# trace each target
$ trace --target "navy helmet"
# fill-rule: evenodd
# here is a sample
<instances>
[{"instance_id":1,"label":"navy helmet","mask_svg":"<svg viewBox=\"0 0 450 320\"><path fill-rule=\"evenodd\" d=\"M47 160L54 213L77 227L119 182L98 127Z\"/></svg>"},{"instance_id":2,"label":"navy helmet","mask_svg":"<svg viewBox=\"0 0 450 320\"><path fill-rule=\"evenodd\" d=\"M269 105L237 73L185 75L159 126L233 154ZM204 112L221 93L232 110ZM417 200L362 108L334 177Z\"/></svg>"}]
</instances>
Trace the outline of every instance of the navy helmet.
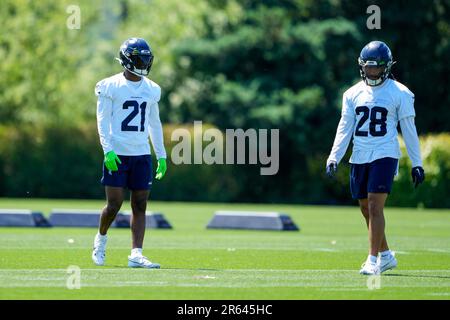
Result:
<instances>
[{"instance_id":1,"label":"navy helmet","mask_svg":"<svg viewBox=\"0 0 450 320\"><path fill-rule=\"evenodd\" d=\"M372 41L365 46L362 50L358 59L359 66L360 70L360 75L367 85L372 86L376 86L380 85L389 77L391 72L391 68L394 63L391 51L389 47L383 42L379 41ZM377 67L375 68L383 67L382 71L377 79L370 79L366 73L366 69L371 67Z\"/></svg>"},{"instance_id":2,"label":"navy helmet","mask_svg":"<svg viewBox=\"0 0 450 320\"><path fill-rule=\"evenodd\" d=\"M144 39L140 38L130 38L125 41L121 46L119 52L119 58L115 58L121 63L122 66L130 72L138 76L146 76L149 74L153 61L154 57L150 47Z\"/></svg>"}]
</instances>

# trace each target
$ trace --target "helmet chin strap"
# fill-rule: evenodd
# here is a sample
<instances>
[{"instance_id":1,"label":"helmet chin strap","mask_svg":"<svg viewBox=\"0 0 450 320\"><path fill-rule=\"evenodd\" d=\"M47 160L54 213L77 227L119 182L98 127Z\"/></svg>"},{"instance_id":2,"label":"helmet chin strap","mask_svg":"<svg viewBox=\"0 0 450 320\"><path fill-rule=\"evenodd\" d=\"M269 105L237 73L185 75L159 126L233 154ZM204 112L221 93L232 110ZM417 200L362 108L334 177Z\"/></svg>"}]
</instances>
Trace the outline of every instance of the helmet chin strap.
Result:
<instances>
[{"instance_id":1,"label":"helmet chin strap","mask_svg":"<svg viewBox=\"0 0 450 320\"><path fill-rule=\"evenodd\" d=\"M146 76L150 73L145 69L136 69L133 71L127 68L126 68L128 71L138 76Z\"/></svg>"},{"instance_id":2,"label":"helmet chin strap","mask_svg":"<svg viewBox=\"0 0 450 320\"><path fill-rule=\"evenodd\" d=\"M126 67L125 63L118 58L115 58L123 67L131 73L137 76L146 76L150 73L146 70L148 69L139 69L131 70L130 68Z\"/></svg>"},{"instance_id":3,"label":"helmet chin strap","mask_svg":"<svg viewBox=\"0 0 450 320\"><path fill-rule=\"evenodd\" d=\"M396 61L390 62L387 65L385 69L378 79L373 80L373 79L368 78L363 69L364 65L363 65L361 60L359 58L360 72L361 76L366 84L369 86L377 86L382 84L385 80L389 78L390 71L392 66L396 63Z\"/></svg>"},{"instance_id":4,"label":"helmet chin strap","mask_svg":"<svg viewBox=\"0 0 450 320\"><path fill-rule=\"evenodd\" d=\"M380 85L383 81L383 80L380 76L380 78L374 80L370 79L366 76L365 79L366 84L370 86L376 86Z\"/></svg>"}]
</instances>

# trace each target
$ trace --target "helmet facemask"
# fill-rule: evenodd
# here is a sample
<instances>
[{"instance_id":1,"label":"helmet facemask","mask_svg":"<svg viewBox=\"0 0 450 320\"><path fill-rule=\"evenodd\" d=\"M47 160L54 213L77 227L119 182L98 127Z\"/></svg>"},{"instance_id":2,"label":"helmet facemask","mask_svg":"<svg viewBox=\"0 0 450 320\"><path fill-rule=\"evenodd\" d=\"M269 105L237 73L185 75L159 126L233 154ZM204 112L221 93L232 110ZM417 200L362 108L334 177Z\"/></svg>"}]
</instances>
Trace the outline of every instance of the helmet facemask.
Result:
<instances>
[{"instance_id":1,"label":"helmet facemask","mask_svg":"<svg viewBox=\"0 0 450 320\"><path fill-rule=\"evenodd\" d=\"M386 62L385 61L367 60L363 60L360 58L358 58L358 62L360 67L360 74L365 83L370 86L376 86L380 85L388 78L391 71L391 67L395 62L390 61ZM378 71L377 73L374 71Z\"/></svg>"},{"instance_id":2,"label":"helmet facemask","mask_svg":"<svg viewBox=\"0 0 450 320\"><path fill-rule=\"evenodd\" d=\"M126 47L122 47L119 53L120 58L118 59L123 67L132 73L138 76L146 76L149 74L153 61L154 57L150 50L140 50L135 49L130 52L126 50Z\"/></svg>"}]
</instances>

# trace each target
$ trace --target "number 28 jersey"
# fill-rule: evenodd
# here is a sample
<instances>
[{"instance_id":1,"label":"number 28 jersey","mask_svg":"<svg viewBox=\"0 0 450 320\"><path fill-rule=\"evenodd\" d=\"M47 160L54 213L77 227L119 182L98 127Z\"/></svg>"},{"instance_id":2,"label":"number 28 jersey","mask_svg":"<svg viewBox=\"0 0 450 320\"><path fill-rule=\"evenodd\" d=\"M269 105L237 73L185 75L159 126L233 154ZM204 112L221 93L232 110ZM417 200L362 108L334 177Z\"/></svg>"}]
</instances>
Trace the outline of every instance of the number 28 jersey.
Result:
<instances>
[{"instance_id":1,"label":"number 28 jersey","mask_svg":"<svg viewBox=\"0 0 450 320\"><path fill-rule=\"evenodd\" d=\"M414 95L406 86L392 79L387 79L381 86L368 86L362 81L358 83L346 91L343 96L342 113L342 117L353 123L353 151L350 159L350 163L369 163L375 160L385 157L400 158L401 153L397 136L398 136L397 127L399 121L405 118L415 116L414 105Z\"/></svg>"},{"instance_id":2,"label":"number 28 jersey","mask_svg":"<svg viewBox=\"0 0 450 320\"><path fill-rule=\"evenodd\" d=\"M162 127L159 116L159 108L158 104L161 94L161 89L156 83L145 77L137 82L130 81L125 78L122 72L100 81L96 84L95 93L98 98L97 109L97 122L101 145L105 153L112 150L117 154L130 156L150 154L149 136L150 136L157 158L166 157L163 141Z\"/></svg>"}]
</instances>

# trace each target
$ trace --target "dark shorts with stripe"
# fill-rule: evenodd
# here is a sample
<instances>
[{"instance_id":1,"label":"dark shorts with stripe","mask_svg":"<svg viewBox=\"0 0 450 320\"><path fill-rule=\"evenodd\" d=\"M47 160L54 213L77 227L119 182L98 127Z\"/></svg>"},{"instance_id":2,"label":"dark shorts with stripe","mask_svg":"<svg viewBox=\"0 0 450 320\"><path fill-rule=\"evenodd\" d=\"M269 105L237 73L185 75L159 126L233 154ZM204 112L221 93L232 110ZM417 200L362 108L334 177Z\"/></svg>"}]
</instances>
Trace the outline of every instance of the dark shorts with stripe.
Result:
<instances>
[{"instance_id":1,"label":"dark shorts with stripe","mask_svg":"<svg viewBox=\"0 0 450 320\"><path fill-rule=\"evenodd\" d=\"M118 155L121 161L121 164L117 163L118 167L118 171L109 171L103 163L103 176L101 179L101 183L106 186L127 188L130 190L148 190L151 188L152 180L152 166L151 155L129 156Z\"/></svg>"},{"instance_id":2,"label":"dark shorts with stripe","mask_svg":"<svg viewBox=\"0 0 450 320\"><path fill-rule=\"evenodd\" d=\"M397 159L387 157L385 158L378 159L370 163L358 164L351 164L350 177L350 188L353 199L364 199L368 197L368 193L390 193L392 188L393 180L397 170L398 159Z\"/></svg>"}]
</instances>

